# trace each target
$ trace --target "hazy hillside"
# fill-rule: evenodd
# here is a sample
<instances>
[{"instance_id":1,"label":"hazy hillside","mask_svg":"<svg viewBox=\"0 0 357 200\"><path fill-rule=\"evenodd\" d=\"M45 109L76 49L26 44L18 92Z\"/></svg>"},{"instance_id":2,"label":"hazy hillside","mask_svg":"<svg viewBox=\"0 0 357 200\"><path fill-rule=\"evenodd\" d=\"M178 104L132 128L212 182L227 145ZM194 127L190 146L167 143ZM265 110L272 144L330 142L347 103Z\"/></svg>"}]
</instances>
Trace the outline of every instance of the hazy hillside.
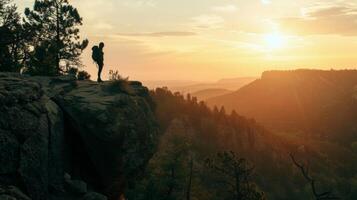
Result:
<instances>
[{"instance_id":1,"label":"hazy hillside","mask_svg":"<svg viewBox=\"0 0 357 200\"><path fill-rule=\"evenodd\" d=\"M225 106L227 110L234 110L243 115L255 118L266 126L270 128L281 130L299 130L304 132L304 134L311 133L320 138L337 136L342 134L349 137L339 137L343 140L347 141L355 136L356 125L354 123L357 116L357 102L353 97L353 93L357 84L357 70L331 71L309 70L297 70L295 71L271 71L263 73L261 78L235 92L207 100L209 105Z\"/></svg>"},{"instance_id":2,"label":"hazy hillside","mask_svg":"<svg viewBox=\"0 0 357 200\"><path fill-rule=\"evenodd\" d=\"M231 93L234 91L223 89L204 89L206 90L201 90L191 94L193 96L198 98L198 100L206 100L215 97Z\"/></svg>"},{"instance_id":3,"label":"hazy hillside","mask_svg":"<svg viewBox=\"0 0 357 200\"><path fill-rule=\"evenodd\" d=\"M161 81L143 81L143 82L148 88L152 89L166 87L170 89L171 91L175 92L179 92L183 94L192 93L190 94L195 93L203 90L214 89L223 89L228 90L235 91L242 87L243 86L248 84L257 79L256 77L238 77L240 78L226 79L222 79L218 81L214 82L208 82L186 81L175 80Z\"/></svg>"},{"instance_id":4,"label":"hazy hillside","mask_svg":"<svg viewBox=\"0 0 357 200\"><path fill-rule=\"evenodd\" d=\"M155 89L159 87L159 88L164 87L172 88L177 87L184 87L190 85L201 84L201 82L185 80L144 80L146 81L142 81L145 86L151 89Z\"/></svg>"},{"instance_id":5,"label":"hazy hillside","mask_svg":"<svg viewBox=\"0 0 357 200\"><path fill-rule=\"evenodd\" d=\"M256 79L256 77L239 77L241 78L227 79L223 79L216 82L210 83L193 84L185 86L177 87L175 87L169 88L173 91L177 91L183 93L193 93L197 92L201 90L210 89L223 89L235 91L239 89L243 86L250 83Z\"/></svg>"}]
</instances>

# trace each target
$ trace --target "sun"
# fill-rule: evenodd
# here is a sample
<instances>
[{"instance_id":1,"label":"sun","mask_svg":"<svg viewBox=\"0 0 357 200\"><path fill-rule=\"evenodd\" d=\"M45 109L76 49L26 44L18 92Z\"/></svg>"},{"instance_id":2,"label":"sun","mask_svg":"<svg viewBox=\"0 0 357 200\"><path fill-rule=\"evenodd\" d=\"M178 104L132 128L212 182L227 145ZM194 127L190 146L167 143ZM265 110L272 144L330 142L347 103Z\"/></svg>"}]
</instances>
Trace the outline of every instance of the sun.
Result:
<instances>
[{"instance_id":1,"label":"sun","mask_svg":"<svg viewBox=\"0 0 357 200\"><path fill-rule=\"evenodd\" d=\"M271 0L262 0L260 1L264 4L271 4Z\"/></svg>"},{"instance_id":2,"label":"sun","mask_svg":"<svg viewBox=\"0 0 357 200\"><path fill-rule=\"evenodd\" d=\"M286 44L286 41L285 36L278 32L272 32L274 33L269 33L265 35L264 36L264 40L266 48L270 50L282 49Z\"/></svg>"}]
</instances>

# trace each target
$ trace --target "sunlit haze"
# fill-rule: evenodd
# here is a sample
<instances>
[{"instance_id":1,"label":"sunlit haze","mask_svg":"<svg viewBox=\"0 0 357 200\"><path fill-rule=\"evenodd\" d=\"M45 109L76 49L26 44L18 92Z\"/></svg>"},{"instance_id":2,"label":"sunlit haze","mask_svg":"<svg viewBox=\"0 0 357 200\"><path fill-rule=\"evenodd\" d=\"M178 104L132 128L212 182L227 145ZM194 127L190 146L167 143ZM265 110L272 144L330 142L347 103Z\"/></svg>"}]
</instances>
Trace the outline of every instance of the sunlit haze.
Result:
<instances>
[{"instance_id":1,"label":"sunlit haze","mask_svg":"<svg viewBox=\"0 0 357 200\"><path fill-rule=\"evenodd\" d=\"M104 76L111 69L118 70L122 75L139 80L179 80L212 81L224 78L248 76L259 76L264 70L279 69L294 69L299 68L338 69L353 68L357 60L357 1L332 0L317 1L313 0L214 0L74 0L70 2L77 7L84 20L81 30L82 35L90 40L90 47L102 41L106 43L105 52L105 65ZM88 72L95 76L96 67L91 60L91 48L87 48L86 52L81 56ZM15 0L21 10L32 5L34 0Z\"/></svg>"}]
</instances>

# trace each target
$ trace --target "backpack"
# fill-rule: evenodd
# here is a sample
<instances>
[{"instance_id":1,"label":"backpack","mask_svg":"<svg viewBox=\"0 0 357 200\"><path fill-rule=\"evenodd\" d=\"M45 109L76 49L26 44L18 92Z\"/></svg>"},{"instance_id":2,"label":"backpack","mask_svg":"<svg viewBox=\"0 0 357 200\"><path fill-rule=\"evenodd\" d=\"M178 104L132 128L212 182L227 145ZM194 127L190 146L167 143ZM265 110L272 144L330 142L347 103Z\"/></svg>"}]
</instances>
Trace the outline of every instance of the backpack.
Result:
<instances>
[{"instance_id":1,"label":"backpack","mask_svg":"<svg viewBox=\"0 0 357 200\"><path fill-rule=\"evenodd\" d=\"M92 59L96 62L98 63L100 59L100 50L98 46L93 46L92 49Z\"/></svg>"}]
</instances>

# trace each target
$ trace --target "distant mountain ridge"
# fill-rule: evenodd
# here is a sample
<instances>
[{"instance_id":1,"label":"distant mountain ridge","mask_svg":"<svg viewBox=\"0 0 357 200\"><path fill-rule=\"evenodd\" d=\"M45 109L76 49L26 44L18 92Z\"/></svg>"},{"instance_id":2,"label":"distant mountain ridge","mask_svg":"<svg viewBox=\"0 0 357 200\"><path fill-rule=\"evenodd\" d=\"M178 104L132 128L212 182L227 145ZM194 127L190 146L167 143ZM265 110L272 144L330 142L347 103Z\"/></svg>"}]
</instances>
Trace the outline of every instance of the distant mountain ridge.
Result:
<instances>
[{"instance_id":1,"label":"distant mountain ridge","mask_svg":"<svg viewBox=\"0 0 357 200\"><path fill-rule=\"evenodd\" d=\"M207 99L208 99L219 96L231 93L234 91L223 89L204 89L206 90L201 90L191 94L194 97L198 98L198 100L203 101Z\"/></svg>"},{"instance_id":2,"label":"distant mountain ridge","mask_svg":"<svg viewBox=\"0 0 357 200\"><path fill-rule=\"evenodd\" d=\"M333 132L344 132L344 134L353 135L356 128L354 121L356 118L357 104L354 95L357 83L357 70L324 71L322 70L297 70L293 71L268 71L263 73L261 78L243 87L237 91L232 93L206 100L209 105L225 106L226 110L234 110L243 115L254 118L266 126L274 129L285 130L302 130L317 133L324 135Z\"/></svg>"},{"instance_id":3,"label":"distant mountain ridge","mask_svg":"<svg viewBox=\"0 0 357 200\"><path fill-rule=\"evenodd\" d=\"M209 83L204 83L194 84L183 86L169 88L173 91L177 91L183 93L191 93L191 94L202 90L211 89L223 89L235 91L241 88L241 87L250 83L257 79L256 77L238 77L240 78L224 79L218 80L217 82Z\"/></svg>"},{"instance_id":4,"label":"distant mountain ridge","mask_svg":"<svg viewBox=\"0 0 357 200\"><path fill-rule=\"evenodd\" d=\"M143 81L144 84L151 89L154 89L160 87L166 87L170 89L171 91L175 92L179 92L183 94L192 93L190 94L195 93L203 90L212 89L222 89L234 91L238 90L240 88L245 85L250 83L256 79L258 78L256 77L237 77L239 78L223 79L219 80L215 82L204 82L175 80L159 81Z\"/></svg>"},{"instance_id":5,"label":"distant mountain ridge","mask_svg":"<svg viewBox=\"0 0 357 200\"><path fill-rule=\"evenodd\" d=\"M199 84L202 83L197 81L181 80L146 80L142 82L150 89L155 89L159 87L166 87L170 88L175 87L181 87L189 85Z\"/></svg>"}]
</instances>

